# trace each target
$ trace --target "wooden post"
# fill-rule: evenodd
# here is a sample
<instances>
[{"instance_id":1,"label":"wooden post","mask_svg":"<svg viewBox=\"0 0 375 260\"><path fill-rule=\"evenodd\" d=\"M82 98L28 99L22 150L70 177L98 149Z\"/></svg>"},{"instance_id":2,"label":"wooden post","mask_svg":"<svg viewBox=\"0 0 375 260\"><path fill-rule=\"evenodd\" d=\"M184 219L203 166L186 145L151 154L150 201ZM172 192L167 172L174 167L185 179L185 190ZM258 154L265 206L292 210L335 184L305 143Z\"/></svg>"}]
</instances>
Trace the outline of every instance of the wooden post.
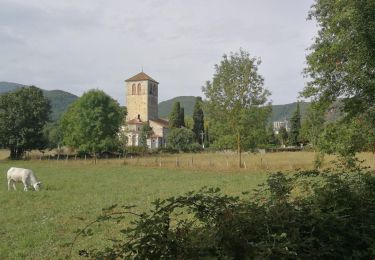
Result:
<instances>
[{"instance_id":1,"label":"wooden post","mask_svg":"<svg viewBox=\"0 0 375 260\"><path fill-rule=\"evenodd\" d=\"M77 160L77 154L75 154L75 160Z\"/></svg>"},{"instance_id":2,"label":"wooden post","mask_svg":"<svg viewBox=\"0 0 375 260\"><path fill-rule=\"evenodd\" d=\"M176 159L176 167L179 167L179 161L177 156Z\"/></svg>"},{"instance_id":3,"label":"wooden post","mask_svg":"<svg viewBox=\"0 0 375 260\"><path fill-rule=\"evenodd\" d=\"M67 153L66 158L67 161L69 157L69 156Z\"/></svg>"},{"instance_id":4,"label":"wooden post","mask_svg":"<svg viewBox=\"0 0 375 260\"><path fill-rule=\"evenodd\" d=\"M193 157L191 157L191 165L193 168L194 160L193 162Z\"/></svg>"}]
</instances>

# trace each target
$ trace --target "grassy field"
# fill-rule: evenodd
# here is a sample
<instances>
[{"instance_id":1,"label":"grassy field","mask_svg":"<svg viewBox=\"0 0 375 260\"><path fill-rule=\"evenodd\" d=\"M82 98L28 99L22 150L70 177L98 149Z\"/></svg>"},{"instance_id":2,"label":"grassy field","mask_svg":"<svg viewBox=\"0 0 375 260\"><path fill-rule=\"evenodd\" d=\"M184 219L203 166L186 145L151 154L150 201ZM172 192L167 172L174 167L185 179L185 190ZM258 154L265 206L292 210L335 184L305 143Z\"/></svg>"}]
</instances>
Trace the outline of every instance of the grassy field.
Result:
<instances>
[{"instance_id":1,"label":"grassy field","mask_svg":"<svg viewBox=\"0 0 375 260\"><path fill-rule=\"evenodd\" d=\"M311 168L314 155L310 153L279 153L281 154L245 155L246 168L240 169L236 168L236 156L219 154L184 155L127 159L125 166L123 159L101 160L95 166L90 160L50 161L45 160L15 161L0 160L0 170L3 175L0 188L0 259L53 259L64 258L68 251L64 244L72 241L76 229L81 228L100 214L102 208L114 204L126 205L133 204L137 205L136 212L145 211L156 198L164 198L177 195L206 186L215 187L220 187L224 193L231 195L240 195L242 191L250 191L267 178L267 172L279 170L291 170L297 168ZM18 192L8 192L5 175L6 171L11 166L15 166L33 169L37 176L44 184L42 192L22 192L22 184L18 184ZM106 224L95 228L96 236L80 239L74 248L100 248L107 244L107 239L117 236L118 225ZM375 162L373 154L361 154L361 158L366 160L367 164L374 168ZM2 152L0 158L6 158L6 153Z\"/></svg>"},{"instance_id":2,"label":"grassy field","mask_svg":"<svg viewBox=\"0 0 375 260\"><path fill-rule=\"evenodd\" d=\"M67 253L67 249L62 245L72 241L74 236L73 231L83 226L100 214L102 208L116 203L121 204L133 204L138 205L137 211L147 210L151 202L157 198L163 198L184 193L191 190L196 190L206 185L220 188L227 194L239 195L241 191L250 190L258 184L264 181L266 175L261 173L219 173L196 171L179 170L125 166L118 161L112 161L100 162L96 165L86 162L26 161L18 162L1 162L0 170L4 175L0 191L0 259L52 259L63 258ZM40 192L22 192L22 185L18 185L18 192L7 192L5 173L10 166L26 167L33 169L37 176L44 183L44 189ZM105 225L95 231L99 234L92 237L79 240L76 247L100 247L106 244L105 239L113 237L117 232L118 227L113 225ZM78 218L85 218L84 222Z\"/></svg>"}]
</instances>

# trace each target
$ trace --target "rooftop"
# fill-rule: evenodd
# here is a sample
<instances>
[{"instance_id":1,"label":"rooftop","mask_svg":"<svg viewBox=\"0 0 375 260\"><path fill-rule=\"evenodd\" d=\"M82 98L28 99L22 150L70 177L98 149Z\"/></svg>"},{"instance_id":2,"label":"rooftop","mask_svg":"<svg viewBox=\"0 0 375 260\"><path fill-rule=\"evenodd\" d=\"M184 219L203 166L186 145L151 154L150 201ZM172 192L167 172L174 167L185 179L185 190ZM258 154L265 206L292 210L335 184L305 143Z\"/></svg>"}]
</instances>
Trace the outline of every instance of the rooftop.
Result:
<instances>
[{"instance_id":1,"label":"rooftop","mask_svg":"<svg viewBox=\"0 0 375 260\"><path fill-rule=\"evenodd\" d=\"M138 81L142 81L147 80L152 81L156 83L158 83L157 81L152 78L142 71L142 72L139 73L133 76L126 80L125 81L125 82Z\"/></svg>"}]
</instances>

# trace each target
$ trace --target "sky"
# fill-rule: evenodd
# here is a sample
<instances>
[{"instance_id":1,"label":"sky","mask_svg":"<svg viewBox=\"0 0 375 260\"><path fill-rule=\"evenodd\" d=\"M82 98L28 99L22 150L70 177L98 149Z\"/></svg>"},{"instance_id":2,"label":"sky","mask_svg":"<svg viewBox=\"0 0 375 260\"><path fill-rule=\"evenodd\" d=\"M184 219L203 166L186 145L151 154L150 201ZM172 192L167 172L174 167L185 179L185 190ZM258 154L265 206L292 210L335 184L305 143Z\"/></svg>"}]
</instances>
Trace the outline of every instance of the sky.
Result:
<instances>
[{"instance_id":1,"label":"sky","mask_svg":"<svg viewBox=\"0 0 375 260\"><path fill-rule=\"evenodd\" d=\"M316 23L306 19L313 0L136 0L0 0L0 80L28 85L34 85L47 90L58 89L70 92L79 96L91 89L101 89L123 105L125 101L125 80L142 71L159 82L159 102L178 96L204 96L201 89L205 82L213 77L215 64L219 64L223 55L238 52L240 48L249 52L252 57L260 58L262 63L259 67L259 73L265 78L264 87L271 91L270 101L274 104L284 104L296 101L307 80L301 73L306 66L305 57L317 31Z\"/></svg>"}]
</instances>

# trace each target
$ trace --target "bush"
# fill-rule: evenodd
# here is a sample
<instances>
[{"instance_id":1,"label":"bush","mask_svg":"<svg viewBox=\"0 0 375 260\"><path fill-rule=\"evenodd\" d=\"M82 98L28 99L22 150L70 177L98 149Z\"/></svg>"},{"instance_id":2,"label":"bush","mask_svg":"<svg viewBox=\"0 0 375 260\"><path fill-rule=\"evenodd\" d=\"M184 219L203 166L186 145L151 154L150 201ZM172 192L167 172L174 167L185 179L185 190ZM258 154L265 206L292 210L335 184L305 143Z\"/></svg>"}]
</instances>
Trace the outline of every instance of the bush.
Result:
<instances>
[{"instance_id":1,"label":"bush","mask_svg":"<svg viewBox=\"0 0 375 260\"><path fill-rule=\"evenodd\" d=\"M173 150L181 151L186 152L192 151L193 147L194 149L195 147L191 145L194 143L195 135L190 129L184 128L172 128L169 132L167 138L167 148Z\"/></svg>"},{"instance_id":2,"label":"bush","mask_svg":"<svg viewBox=\"0 0 375 260\"><path fill-rule=\"evenodd\" d=\"M291 176L281 173L272 174L264 185L254 192L252 196L233 197L221 194L220 189L206 188L180 196L153 202L153 207L150 212L138 214L138 219L133 222L133 227L121 231L124 235L124 239L103 250L80 250L81 255L98 259L202 259L270 259L350 259L354 258L371 259L375 258L375 175L358 167L351 171L341 169L337 171L302 171ZM97 218L97 222L112 220L118 223L128 214L134 214L127 206L120 212L116 205L104 210L103 215ZM85 234L86 230L80 230L78 235Z\"/></svg>"}]
</instances>

